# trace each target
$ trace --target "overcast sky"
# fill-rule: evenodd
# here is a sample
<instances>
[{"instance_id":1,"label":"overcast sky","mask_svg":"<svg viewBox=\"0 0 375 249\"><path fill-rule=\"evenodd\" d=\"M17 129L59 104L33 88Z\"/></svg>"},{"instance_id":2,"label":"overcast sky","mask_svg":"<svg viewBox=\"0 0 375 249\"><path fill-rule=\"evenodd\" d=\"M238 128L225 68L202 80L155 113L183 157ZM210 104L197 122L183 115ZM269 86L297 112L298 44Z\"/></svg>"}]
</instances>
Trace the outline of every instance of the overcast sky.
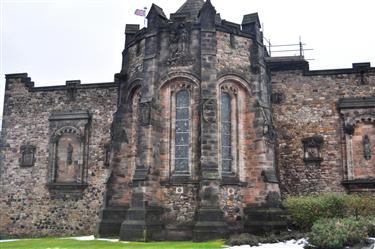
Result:
<instances>
[{"instance_id":1,"label":"overcast sky","mask_svg":"<svg viewBox=\"0 0 375 249\"><path fill-rule=\"evenodd\" d=\"M113 75L121 69L121 55L124 45L124 32L125 24L143 24L142 17L135 16L134 12L136 8L150 7L153 2L163 8L167 16L177 10L186 0L0 0L1 37L0 66L0 110L2 110L5 81L4 74L27 72L37 86L62 85L68 80L80 79L82 83L107 82L113 81ZM375 67L375 16L373 12L375 5L374 0L248 0L211 0L223 19L241 24L243 15L258 11L265 35L274 44L298 43L299 35L312 51L306 52L306 59L315 59L310 62L310 69L350 68L353 62L370 62Z\"/></svg>"}]
</instances>

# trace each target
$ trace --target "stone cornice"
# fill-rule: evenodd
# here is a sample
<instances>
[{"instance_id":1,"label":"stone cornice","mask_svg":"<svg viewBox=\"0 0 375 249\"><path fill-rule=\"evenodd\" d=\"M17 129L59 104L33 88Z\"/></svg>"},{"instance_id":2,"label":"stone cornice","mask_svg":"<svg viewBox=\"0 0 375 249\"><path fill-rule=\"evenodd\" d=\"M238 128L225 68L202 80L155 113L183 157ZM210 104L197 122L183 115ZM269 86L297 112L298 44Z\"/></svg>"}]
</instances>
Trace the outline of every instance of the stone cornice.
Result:
<instances>
[{"instance_id":1,"label":"stone cornice","mask_svg":"<svg viewBox=\"0 0 375 249\"><path fill-rule=\"evenodd\" d=\"M339 99L339 101L337 103L337 108L340 109L345 109L364 108L374 108L375 106L375 97L361 97L357 98L345 98Z\"/></svg>"}]
</instances>

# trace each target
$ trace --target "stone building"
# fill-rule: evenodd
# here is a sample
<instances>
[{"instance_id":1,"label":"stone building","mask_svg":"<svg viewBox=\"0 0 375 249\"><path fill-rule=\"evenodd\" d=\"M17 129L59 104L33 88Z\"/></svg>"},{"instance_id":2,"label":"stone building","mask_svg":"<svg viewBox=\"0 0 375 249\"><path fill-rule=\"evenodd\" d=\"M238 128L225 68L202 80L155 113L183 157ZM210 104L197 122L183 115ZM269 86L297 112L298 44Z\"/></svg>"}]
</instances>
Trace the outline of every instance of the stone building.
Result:
<instances>
[{"instance_id":1,"label":"stone building","mask_svg":"<svg viewBox=\"0 0 375 249\"><path fill-rule=\"evenodd\" d=\"M184 239L205 240L224 236L229 233L244 232L258 233L285 227L279 196L325 192L374 192L375 186L375 70L369 63L356 63L349 69L311 71L307 62L301 57L269 57L264 45L257 13L245 15L240 25L222 19L209 0L188 0L168 19L158 5L152 5L147 17L149 27L141 29L138 25L127 25L122 69L111 83L83 84L78 81L67 81L65 86L36 87L27 74L6 74L3 129L1 136L0 168L1 172L0 233L3 237L30 236L51 236L96 233L103 236L118 235L124 240L180 240Z\"/></svg>"}]
</instances>

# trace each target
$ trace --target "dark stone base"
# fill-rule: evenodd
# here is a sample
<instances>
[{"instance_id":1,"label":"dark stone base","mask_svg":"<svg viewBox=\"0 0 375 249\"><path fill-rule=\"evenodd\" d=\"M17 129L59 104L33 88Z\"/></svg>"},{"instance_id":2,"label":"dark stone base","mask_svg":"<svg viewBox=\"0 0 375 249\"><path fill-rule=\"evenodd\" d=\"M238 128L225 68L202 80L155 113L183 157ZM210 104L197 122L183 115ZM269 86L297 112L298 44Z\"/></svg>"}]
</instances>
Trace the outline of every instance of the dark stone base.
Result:
<instances>
[{"instance_id":1,"label":"dark stone base","mask_svg":"<svg viewBox=\"0 0 375 249\"><path fill-rule=\"evenodd\" d=\"M223 212L219 209L211 208L201 208L197 214L197 221L194 228L193 233L193 241L198 241L196 242L213 240L225 238L227 235L227 225L224 220L223 216Z\"/></svg>"},{"instance_id":2,"label":"dark stone base","mask_svg":"<svg viewBox=\"0 0 375 249\"><path fill-rule=\"evenodd\" d=\"M150 207L144 208L133 208L129 209L127 215L126 220L122 223L120 231L120 240L127 241L139 241L143 242L152 241L161 241L165 240L165 232L164 225L162 219L163 209L160 207Z\"/></svg>"},{"instance_id":3,"label":"dark stone base","mask_svg":"<svg viewBox=\"0 0 375 249\"><path fill-rule=\"evenodd\" d=\"M101 237L116 237L119 235L122 222L125 220L127 211L129 207L127 206L118 206L114 207L106 207L101 210L100 218L101 217L98 227L98 236Z\"/></svg>"},{"instance_id":4,"label":"dark stone base","mask_svg":"<svg viewBox=\"0 0 375 249\"><path fill-rule=\"evenodd\" d=\"M287 226L286 217L287 213L280 208L272 207L254 207L250 206L245 208L244 213L246 218L244 226L244 232L257 235L261 235L269 233L276 233L287 230Z\"/></svg>"},{"instance_id":5,"label":"dark stone base","mask_svg":"<svg viewBox=\"0 0 375 249\"><path fill-rule=\"evenodd\" d=\"M166 226L166 240L171 241L191 241L193 237L193 233L194 225L192 224L190 225L172 225Z\"/></svg>"}]
</instances>

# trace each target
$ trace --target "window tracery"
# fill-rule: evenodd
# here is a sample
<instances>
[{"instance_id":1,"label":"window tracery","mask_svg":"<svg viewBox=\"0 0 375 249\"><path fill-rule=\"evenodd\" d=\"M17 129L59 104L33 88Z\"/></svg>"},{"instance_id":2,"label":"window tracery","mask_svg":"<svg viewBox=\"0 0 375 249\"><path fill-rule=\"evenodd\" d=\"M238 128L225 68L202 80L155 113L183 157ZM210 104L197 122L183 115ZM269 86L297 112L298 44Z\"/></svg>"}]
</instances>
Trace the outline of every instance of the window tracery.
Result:
<instances>
[{"instance_id":1,"label":"window tracery","mask_svg":"<svg viewBox=\"0 0 375 249\"><path fill-rule=\"evenodd\" d=\"M175 166L174 164L174 169L176 173L187 173L189 170L189 151L190 135L191 137L190 130L190 95L188 90L182 89L176 93L175 122L175 141L174 160Z\"/></svg>"}]
</instances>

